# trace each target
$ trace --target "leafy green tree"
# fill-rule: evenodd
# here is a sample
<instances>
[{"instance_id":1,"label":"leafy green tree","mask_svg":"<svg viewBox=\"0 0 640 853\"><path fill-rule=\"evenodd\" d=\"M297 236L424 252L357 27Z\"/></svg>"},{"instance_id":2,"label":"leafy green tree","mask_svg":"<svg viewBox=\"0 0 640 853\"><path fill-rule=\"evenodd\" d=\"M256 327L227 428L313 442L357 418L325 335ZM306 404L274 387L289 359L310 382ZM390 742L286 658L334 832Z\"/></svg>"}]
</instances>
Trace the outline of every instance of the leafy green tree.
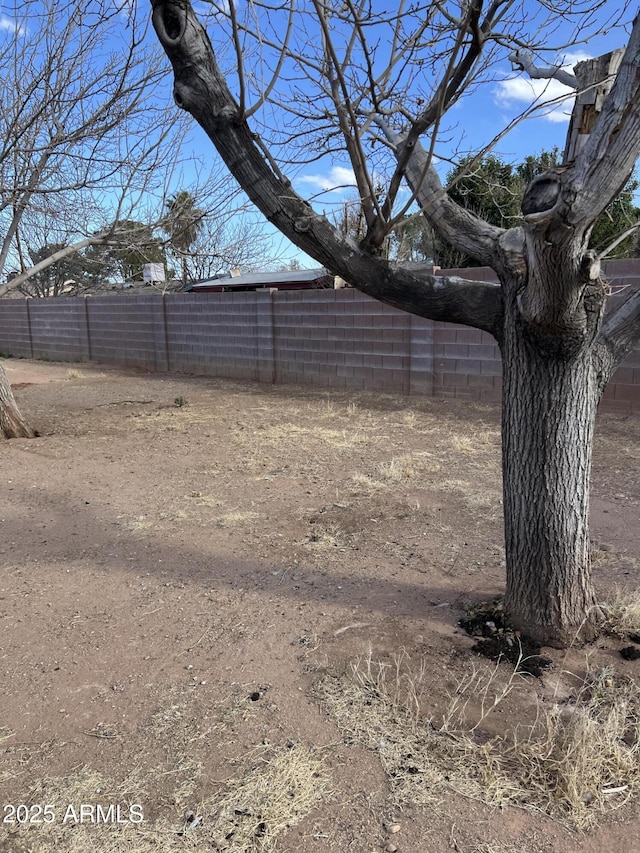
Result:
<instances>
[{"instance_id":1,"label":"leafy green tree","mask_svg":"<svg viewBox=\"0 0 640 853\"><path fill-rule=\"evenodd\" d=\"M590 245L599 252L604 251L611 246L620 234L625 232L640 220L640 210L634 202L634 196L640 186L639 181L632 177L627 183L621 192L608 206L595 223L591 236ZM607 253L607 257L616 258L636 257L640 247L638 239L638 230L630 234Z\"/></svg>"},{"instance_id":2,"label":"leafy green tree","mask_svg":"<svg viewBox=\"0 0 640 853\"><path fill-rule=\"evenodd\" d=\"M80 273L79 257L75 255L67 257L36 274L17 288L22 294L33 297L51 297L75 292L75 285ZM38 249L29 248L29 254L34 265L65 247L63 243L48 243Z\"/></svg>"},{"instance_id":3,"label":"leafy green tree","mask_svg":"<svg viewBox=\"0 0 640 853\"><path fill-rule=\"evenodd\" d=\"M110 255L124 281L142 280L142 266L148 263L161 263L166 265L166 252L162 240L154 236L152 226L136 221L128 220L117 224L119 235L119 246L110 250Z\"/></svg>"},{"instance_id":4,"label":"leafy green tree","mask_svg":"<svg viewBox=\"0 0 640 853\"><path fill-rule=\"evenodd\" d=\"M85 289L91 288L96 289L108 284L117 276L118 266L108 246L96 244L86 248L80 255L83 269L82 281Z\"/></svg>"},{"instance_id":5,"label":"leafy green tree","mask_svg":"<svg viewBox=\"0 0 640 853\"><path fill-rule=\"evenodd\" d=\"M421 214L417 213L405 218L390 235L390 256L399 262L420 263L435 263L439 243L432 229Z\"/></svg>"},{"instance_id":6,"label":"leafy green tree","mask_svg":"<svg viewBox=\"0 0 640 853\"><path fill-rule=\"evenodd\" d=\"M162 227L167 234L171 248L181 261L182 271L182 284L186 287L188 276L188 258L190 250L196 240L203 225L206 212L196 206L195 198L189 191L181 190L166 201L167 212Z\"/></svg>"},{"instance_id":7,"label":"leafy green tree","mask_svg":"<svg viewBox=\"0 0 640 853\"><path fill-rule=\"evenodd\" d=\"M17 290L27 296L34 297L56 297L62 295L77 295L89 289L99 288L111 279L116 270L116 265L107 248L103 246L89 246L85 250L67 256L36 273L17 286ZM36 249L29 247L29 255L33 267L66 247L64 243L48 243ZM8 276L9 281L18 273Z\"/></svg>"},{"instance_id":8,"label":"leafy green tree","mask_svg":"<svg viewBox=\"0 0 640 853\"><path fill-rule=\"evenodd\" d=\"M460 205L491 224L501 228L514 227L521 219L521 204L524 193L530 182L546 171L559 166L561 159L560 151L557 147L551 150L544 150L537 155L528 155L521 164L513 165L504 162L499 156L491 154L475 163L471 156L462 159L458 165L450 171L447 177L447 191L450 197ZM594 224L589 245L599 252L604 251L616 238L640 219L640 210L634 203L634 194L640 184L632 177L620 193L607 207ZM473 267L479 264L466 254L456 250L444 241L436 239L434 255L439 266L446 268ZM632 256L637 244L637 236L631 234L612 250L608 257L621 258Z\"/></svg>"}]
</instances>

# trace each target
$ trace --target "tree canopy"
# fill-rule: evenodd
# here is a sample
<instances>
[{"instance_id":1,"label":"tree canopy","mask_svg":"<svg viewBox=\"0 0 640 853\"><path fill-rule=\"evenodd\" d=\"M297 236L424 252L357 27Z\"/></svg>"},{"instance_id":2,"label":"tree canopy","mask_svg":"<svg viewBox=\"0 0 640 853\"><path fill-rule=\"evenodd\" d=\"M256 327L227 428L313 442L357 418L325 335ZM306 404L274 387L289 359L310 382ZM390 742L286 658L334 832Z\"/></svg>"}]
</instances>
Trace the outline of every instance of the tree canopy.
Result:
<instances>
[{"instance_id":1,"label":"tree canopy","mask_svg":"<svg viewBox=\"0 0 640 853\"><path fill-rule=\"evenodd\" d=\"M101 287L118 271L115 260L106 247L99 246L90 246L79 252L64 257L59 261L46 267L19 285L17 290L27 296L36 297L53 297L63 295L78 295L87 290ZM29 249L29 257L34 266L65 248L63 243L45 244L37 249ZM12 275L7 278L11 283Z\"/></svg>"},{"instance_id":2,"label":"tree canopy","mask_svg":"<svg viewBox=\"0 0 640 853\"><path fill-rule=\"evenodd\" d=\"M450 198L466 209L488 222L501 228L508 228L518 225L522 218L521 205L527 186L537 177L550 169L558 167L562 161L558 147L551 150L529 155L521 163L511 164L496 154L490 154L478 160L471 155L464 157L447 175L446 188ZM616 238L640 220L640 210L633 200L639 184L633 176L595 221L589 243L597 252L605 252ZM434 257L438 265L444 268L473 267L476 263L473 258L455 251L445 242L434 236ZM633 232L607 253L607 257L621 258L634 256L638 243L637 235Z\"/></svg>"},{"instance_id":3,"label":"tree canopy","mask_svg":"<svg viewBox=\"0 0 640 853\"><path fill-rule=\"evenodd\" d=\"M167 233L170 246L182 263L182 284L186 287L188 270L187 259L189 252L203 227L206 211L196 206L196 200L188 190L181 190L169 198L166 203L166 211L162 226L163 230Z\"/></svg>"}]
</instances>

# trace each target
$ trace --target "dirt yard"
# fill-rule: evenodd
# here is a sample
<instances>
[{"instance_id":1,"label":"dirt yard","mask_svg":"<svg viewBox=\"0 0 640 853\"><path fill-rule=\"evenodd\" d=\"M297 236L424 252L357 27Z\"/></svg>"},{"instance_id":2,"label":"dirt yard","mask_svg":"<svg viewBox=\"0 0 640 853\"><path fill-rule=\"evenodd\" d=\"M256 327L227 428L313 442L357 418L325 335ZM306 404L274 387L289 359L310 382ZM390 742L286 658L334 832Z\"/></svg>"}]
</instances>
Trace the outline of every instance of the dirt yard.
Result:
<instances>
[{"instance_id":1,"label":"dirt yard","mask_svg":"<svg viewBox=\"0 0 640 853\"><path fill-rule=\"evenodd\" d=\"M0 850L7 853L146 853L178 850L299 853L415 851L474 853L637 852L640 848L639 788L622 771L638 775L638 751L631 755L632 766L586 782L591 761L578 773L578 812L567 812L559 791L527 801L540 779L507 783L497 765L479 772L475 765L499 736L507 741L553 707L574 713L586 673L605 673L595 696L602 709L608 688L640 682L640 660L624 661L618 652L627 642L607 636L593 648L547 653L554 663L540 678L519 676L470 652L475 641L457 626L465 606L499 595L503 587L499 414L495 407L354 393L322 392L175 376L160 377L79 366L11 360L4 362L20 406L41 437L1 443L0 552L1 701L0 706ZM602 601L640 586L639 478L640 418L605 414L599 420L592 498L595 578ZM450 770L430 766L435 755L451 762ZM495 695L506 696L490 714Z\"/></svg>"}]
</instances>

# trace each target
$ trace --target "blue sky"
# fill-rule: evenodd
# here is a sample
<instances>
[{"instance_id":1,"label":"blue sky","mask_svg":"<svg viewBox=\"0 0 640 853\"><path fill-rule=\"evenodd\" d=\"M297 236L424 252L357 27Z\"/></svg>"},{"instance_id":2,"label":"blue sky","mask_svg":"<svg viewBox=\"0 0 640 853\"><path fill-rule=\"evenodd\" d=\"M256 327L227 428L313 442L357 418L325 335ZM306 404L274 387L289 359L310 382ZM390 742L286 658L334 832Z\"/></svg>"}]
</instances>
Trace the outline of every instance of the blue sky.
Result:
<instances>
[{"instance_id":1,"label":"blue sky","mask_svg":"<svg viewBox=\"0 0 640 853\"><path fill-rule=\"evenodd\" d=\"M438 167L444 180L451 166L446 159L482 148L506 125L538 98L558 98L572 93L556 81L531 81L521 72L512 69L505 52L499 63L492 67L489 80L453 108L447 118L447 141L440 142L435 150L443 159ZM354 198L353 175L346 153L334 152L297 168L283 167L298 192L305 197L314 197L316 208L330 213L339 209L345 199ZM555 146L563 148L571 106L570 98L517 125L493 150L508 161L519 162L527 156ZM602 54L626 43L624 27L608 29L607 33L574 41L574 22L560 20L553 21L554 31L547 45L550 49L539 58L543 64L562 64L569 68L577 61ZM214 163L217 157L213 145L195 123L184 155L197 157L201 164ZM298 258L306 266L315 266L314 262L274 232L274 256L284 260ZM539 14L545 5L538 0L522 0L522 22L524 30L535 33ZM621 3L604 0L591 22L593 31L621 11ZM210 28L212 40L217 49L216 38L220 39L223 62L231 63L229 43L216 25ZM0 30L10 30L13 25L10 14L12 3L0 4ZM195 7L200 14L212 16L212 5L202 0L196 0ZM173 109L170 93L172 75L168 72L166 92L157 93ZM584 8L586 17L595 4L580 0L572 0L573 8ZM137 14L148 19L149 7L147 0L139 0ZM373 0L373 12L389 9L389 3ZM188 183L192 168L185 165L183 182ZM111 0L121 6L133 5L134 0ZM625 19L630 20L635 9L627 6ZM237 8L250 8L241 0L237 0ZM306 15L312 4L300 4ZM148 37L156 39L152 31Z\"/></svg>"},{"instance_id":2,"label":"blue sky","mask_svg":"<svg viewBox=\"0 0 640 853\"><path fill-rule=\"evenodd\" d=\"M510 162L520 162L527 156L558 146L562 150L564 146L574 99L572 90L556 80L532 80L523 72L513 68L506 59L494 68L493 79L477 89L449 112L448 119L453 139L464 137L460 151L476 151L487 145L497 133L514 121L521 113L536 102L540 108L536 113L518 124L492 148L493 152ZM625 29L619 28L559 51L552 51L536 63L559 66L571 71L576 63L624 46L626 42ZM353 176L346 156L322 163L324 168L307 169L295 183L300 192L316 191L352 181ZM452 165L445 160L450 156L455 159L454 145L441 144L437 149L445 159L438 167L443 179ZM562 31L555 34L556 41L562 41ZM528 3L534 12L537 3ZM333 194L343 194L345 190L339 189Z\"/></svg>"},{"instance_id":3,"label":"blue sky","mask_svg":"<svg viewBox=\"0 0 640 853\"><path fill-rule=\"evenodd\" d=\"M505 50L499 62L492 67L488 81L456 105L447 116L447 140L437 144L436 151L443 158L438 167L444 181L451 166L449 159L471 151L475 152L487 145L500 131L534 103L557 102L518 124L492 150L508 162L521 162L525 157L556 146L563 150L573 103L572 90L555 80L531 80L523 72L513 69ZM625 45L630 21L637 9L607 0L599 5L577 1L571 4L575 12L583 9L583 16L565 19L552 17L550 35L536 59L537 64L562 66L570 70L576 62L600 55ZM354 198L355 188L353 173L345 152L336 152L296 169L289 167L284 168L300 195L314 198L314 207L329 214L340 209L345 199ZM543 3L536 0L525 0L522 5L523 29L535 34L540 13L548 14ZM288 257L298 257L307 267L315 264L292 247L284 250ZM622 13L627 24L612 27L611 22ZM373 2L373 12L390 8L388 3ZM578 25L586 22L589 26L576 37ZM212 41L215 37L217 26L212 32ZM199 4L203 12L206 4Z\"/></svg>"}]
</instances>

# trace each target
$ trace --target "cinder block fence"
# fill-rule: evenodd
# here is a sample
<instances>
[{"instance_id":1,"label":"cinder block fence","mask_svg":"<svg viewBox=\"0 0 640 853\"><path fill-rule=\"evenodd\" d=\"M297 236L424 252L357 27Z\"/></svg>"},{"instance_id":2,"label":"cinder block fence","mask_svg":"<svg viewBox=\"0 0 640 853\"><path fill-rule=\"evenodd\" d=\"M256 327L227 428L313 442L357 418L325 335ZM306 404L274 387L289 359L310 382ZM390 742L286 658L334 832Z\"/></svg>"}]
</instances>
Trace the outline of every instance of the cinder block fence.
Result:
<instances>
[{"instance_id":1,"label":"cinder block fence","mask_svg":"<svg viewBox=\"0 0 640 853\"><path fill-rule=\"evenodd\" d=\"M268 382L289 382L329 388L352 388L403 394L499 401L501 390L501 361L498 347L491 335L465 326L429 321L389 307L352 289L234 293L117 295L42 299L8 299L0 301L0 352L8 355L74 362L88 361L160 372L176 372ZM604 403L608 409L640 409L640 349L636 349L618 370L605 393ZM618 263L614 285L640 286L640 261ZM492 270L472 270L466 275L491 280Z\"/></svg>"}]
</instances>

